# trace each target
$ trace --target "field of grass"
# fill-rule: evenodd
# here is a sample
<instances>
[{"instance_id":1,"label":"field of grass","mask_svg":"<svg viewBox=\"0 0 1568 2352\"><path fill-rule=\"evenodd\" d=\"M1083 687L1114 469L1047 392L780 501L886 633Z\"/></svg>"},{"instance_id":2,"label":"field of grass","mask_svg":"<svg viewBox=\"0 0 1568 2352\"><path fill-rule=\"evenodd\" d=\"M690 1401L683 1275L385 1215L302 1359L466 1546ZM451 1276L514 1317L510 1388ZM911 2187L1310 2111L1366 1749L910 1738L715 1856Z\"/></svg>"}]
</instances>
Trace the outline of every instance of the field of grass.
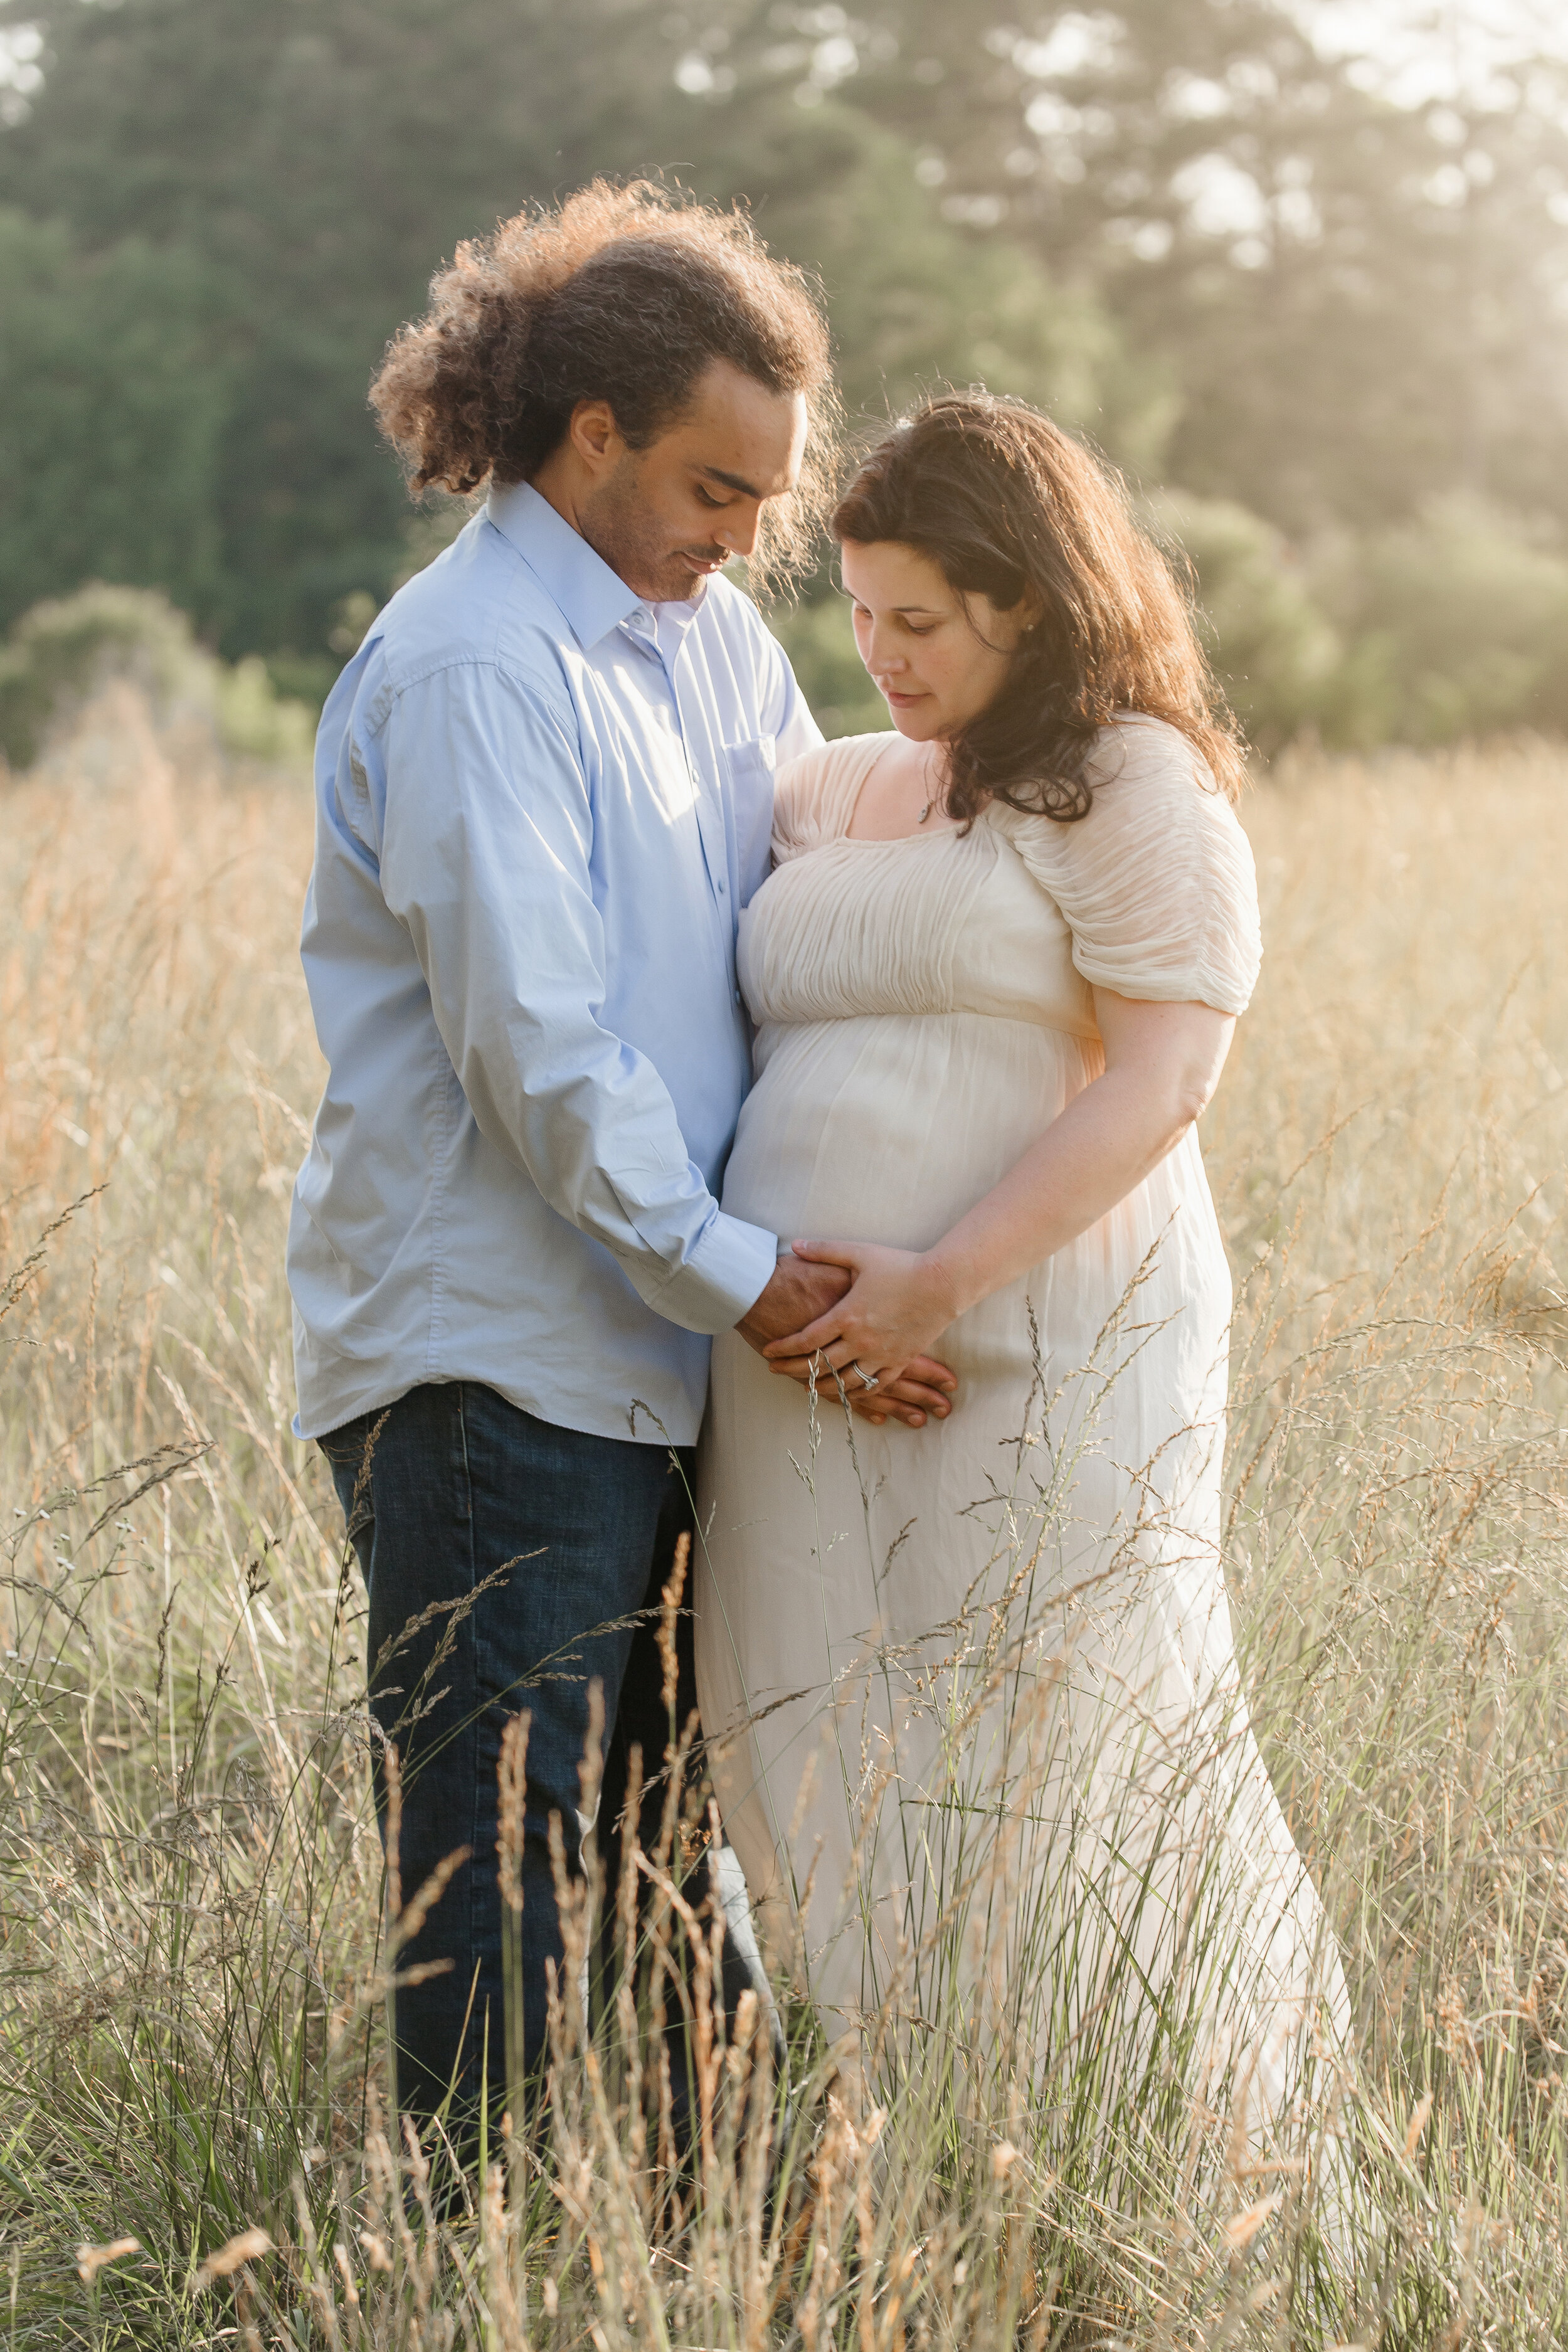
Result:
<instances>
[{"instance_id":1,"label":"field of grass","mask_svg":"<svg viewBox=\"0 0 1568 2352\"><path fill-rule=\"evenodd\" d=\"M125 688L0 801L7 855L0 906L0 1448L6 1569L0 1626L0 2332L14 2345L850 2347L1162 2345L1542 2346L1568 2341L1568 1557L1564 1543L1568 992L1560 877L1568 868L1568 755L1530 744L1435 761L1286 761L1249 796L1269 954L1205 1139L1237 1282L1227 1565L1258 1736L1346 1956L1356 2047L1322 2091L1344 2178L1350 2283L1328 2299L1313 2284L1310 2203L1289 2150L1269 2168L1202 2103L1157 2131L1113 2066L1035 2106L998 2073L954 2086L951 2018L858 2079L827 2066L797 2011L788 2116L773 2104L761 2038L699 2049L711 2116L689 2176L662 2168L637 2086L647 2042L628 2006L585 2048L569 2001L561 2021L549 2162L493 2123L491 2179L472 2211L437 2224L384 2103L384 1889L361 1711L363 1601L320 1462L293 1438L284 1220L319 1075L295 946L311 813L299 779L216 773L200 743L161 740Z\"/></svg>"}]
</instances>

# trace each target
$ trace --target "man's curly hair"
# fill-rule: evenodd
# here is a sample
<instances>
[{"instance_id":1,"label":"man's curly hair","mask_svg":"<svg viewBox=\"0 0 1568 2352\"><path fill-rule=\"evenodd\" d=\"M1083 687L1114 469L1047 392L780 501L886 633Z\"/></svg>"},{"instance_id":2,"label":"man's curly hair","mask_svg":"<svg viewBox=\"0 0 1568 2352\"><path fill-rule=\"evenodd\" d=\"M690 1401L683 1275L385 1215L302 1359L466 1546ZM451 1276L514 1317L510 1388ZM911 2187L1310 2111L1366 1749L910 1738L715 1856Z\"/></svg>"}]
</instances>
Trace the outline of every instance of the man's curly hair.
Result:
<instances>
[{"instance_id":1,"label":"man's curly hair","mask_svg":"<svg viewBox=\"0 0 1568 2352\"><path fill-rule=\"evenodd\" d=\"M605 399L628 446L644 449L679 417L708 364L721 359L774 393L806 396L811 427L799 489L766 508L750 576L763 588L786 583L810 566L816 530L830 503L837 459L838 414L825 319L803 272L771 257L742 211L723 211L647 181L618 186L600 178L552 210L528 209L499 226L493 236L459 244L454 263L432 278L428 312L395 335L370 393L382 429L404 458L414 491L435 486L457 494L529 479L560 443L579 402Z\"/></svg>"}]
</instances>

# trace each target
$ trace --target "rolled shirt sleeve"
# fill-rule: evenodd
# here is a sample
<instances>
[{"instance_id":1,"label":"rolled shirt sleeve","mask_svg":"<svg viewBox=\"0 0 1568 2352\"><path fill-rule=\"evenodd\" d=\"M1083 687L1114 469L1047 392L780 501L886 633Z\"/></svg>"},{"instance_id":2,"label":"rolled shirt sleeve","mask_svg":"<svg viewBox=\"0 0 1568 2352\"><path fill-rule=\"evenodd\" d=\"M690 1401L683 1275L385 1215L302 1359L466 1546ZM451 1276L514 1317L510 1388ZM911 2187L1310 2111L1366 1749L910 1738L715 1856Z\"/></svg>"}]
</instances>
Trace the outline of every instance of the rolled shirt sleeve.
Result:
<instances>
[{"instance_id":1,"label":"rolled shirt sleeve","mask_svg":"<svg viewBox=\"0 0 1568 2352\"><path fill-rule=\"evenodd\" d=\"M605 938L590 877L594 817L571 706L545 683L489 661L442 667L398 692L387 714L377 757L363 760L365 808L387 908L406 928L428 987L435 1021L475 1120L485 1138L522 1169L550 1207L609 1252L648 1307L691 1332L712 1334L739 1321L765 1286L776 1263L776 1237L722 1213L685 1144L670 1094L651 1061L605 1024Z\"/></svg>"}]
</instances>

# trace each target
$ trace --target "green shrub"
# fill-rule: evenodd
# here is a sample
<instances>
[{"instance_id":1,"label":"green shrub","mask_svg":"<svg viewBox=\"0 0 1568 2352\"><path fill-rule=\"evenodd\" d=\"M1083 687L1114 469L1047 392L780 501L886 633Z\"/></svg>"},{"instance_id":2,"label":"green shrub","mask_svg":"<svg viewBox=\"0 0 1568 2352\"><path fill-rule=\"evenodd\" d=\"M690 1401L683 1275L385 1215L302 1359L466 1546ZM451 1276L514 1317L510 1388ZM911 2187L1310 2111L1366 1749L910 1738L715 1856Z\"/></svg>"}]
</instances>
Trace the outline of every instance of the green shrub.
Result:
<instances>
[{"instance_id":1,"label":"green shrub","mask_svg":"<svg viewBox=\"0 0 1568 2352\"><path fill-rule=\"evenodd\" d=\"M21 618L0 655L0 745L12 766L24 769L35 760L53 722L68 716L112 677L129 677L143 689L157 717L167 718L180 702L201 701L205 661L195 642L189 622L155 591L111 586L99 582L65 599L43 601Z\"/></svg>"},{"instance_id":2,"label":"green shrub","mask_svg":"<svg viewBox=\"0 0 1568 2352\"><path fill-rule=\"evenodd\" d=\"M187 618L159 592L93 583L68 597L43 602L23 616L0 651L0 751L15 770L30 766L54 730L113 678L125 678L141 688L158 723L188 717L207 721L225 751L276 763L294 762L308 754L312 730L311 715L302 703L279 698L263 661L255 656L230 668L198 645Z\"/></svg>"},{"instance_id":3,"label":"green shrub","mask_svg":"<svg viewBox=\"0 0 1568 2352\"><path fill-rule=\"evenodd\" d=\"M1231 501L1205 499L1178 491L1162 491L1146 501L1145 519L1181 571L1184 558L1194 574L1201 632L1223 688L1252 743L1270 753L1318 720L1343 656L1339 638L1317 602L1303 567L1278 531L1247 509Z\"/></svg>"},{"instance_id":4,"label":"green shrub","mask_svg":"<svg viewBox=\"0 0 1568 2352\"><path fill-rule=\"evenodd\" d=\"M302 701L279 697L262 656L250 655L233 667L215 663L217 728L221 742L227 751L271 763L289 764L310 758L315 726L310 709Z\"/></svg>"},{"instance_id":5,"label":"green shrub","mask_svg":"<svg viewBox=\"0 0 1568 2352\"><path fill-rule=\"evenodd\" d=\"M1322 600L1337 619L1348 652L1325 709L1325 736L1354 746L1394 740L1420 745L1439 744L1526 725L1559 732L1568 722L1562 649L1568 625L1568 556L1534 536L1526 523L1467 495L1433 501L1409 523L1323 551L1316 567Z\"/></svg>"}]
</instances>

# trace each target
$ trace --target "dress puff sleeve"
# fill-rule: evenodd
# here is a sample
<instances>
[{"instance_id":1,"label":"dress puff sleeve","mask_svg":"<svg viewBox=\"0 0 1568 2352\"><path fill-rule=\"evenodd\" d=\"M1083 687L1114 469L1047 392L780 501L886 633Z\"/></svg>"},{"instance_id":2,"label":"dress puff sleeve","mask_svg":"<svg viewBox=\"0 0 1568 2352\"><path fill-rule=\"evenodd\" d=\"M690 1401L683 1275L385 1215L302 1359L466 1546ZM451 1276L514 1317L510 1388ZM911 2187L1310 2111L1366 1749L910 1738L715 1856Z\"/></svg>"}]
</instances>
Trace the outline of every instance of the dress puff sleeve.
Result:
<instances>
[{"instance_id":1,"label":"dress puff sleeve","mask_svg":"<svg viewBox=\"0 0 1568 2352\"><path fill-rule=\"evenodd\" d=\"M1229 803L1214 785L1198 752L1180 730L1163 721L1132 715L1106 729L1091 752L1087 775L1093 795L1090 813L1067 824L993 803L990 812L1039 885L1058 905L1072 934L1072 961L1084 980L1134 1000L1202 1003L1231 1015L1246 1010L1262 956L1255 869L1249 843Z\"/></svg>"}]
</instances>

